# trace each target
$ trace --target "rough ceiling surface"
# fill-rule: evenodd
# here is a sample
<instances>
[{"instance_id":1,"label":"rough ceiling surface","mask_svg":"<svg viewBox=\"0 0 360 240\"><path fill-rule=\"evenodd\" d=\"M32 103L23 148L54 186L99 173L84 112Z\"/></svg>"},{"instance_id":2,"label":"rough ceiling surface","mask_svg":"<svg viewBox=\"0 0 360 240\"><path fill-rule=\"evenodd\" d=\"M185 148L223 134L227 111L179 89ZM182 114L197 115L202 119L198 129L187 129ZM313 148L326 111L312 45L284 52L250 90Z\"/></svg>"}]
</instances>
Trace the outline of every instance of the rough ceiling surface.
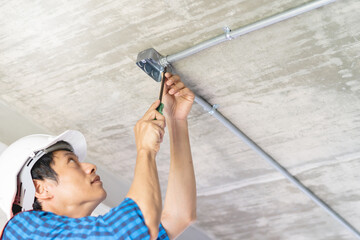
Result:
<instances>
[{"instance_id":1,"label":"rough ceiling surface","mask_svg":"<svg viewBox=\"0 0 360 240\"><path fill-rule=\"evenodd\" d=\"M3 2L0 7L0 101L53 134L57 134L67 129L77 129L84 133L88 141L88 160L97 164L124 182L131 182L136 156L133 126L158 95L159 85L144 74L135 64L137 53L151 46L164 55L173 54L220 34L224 25L234 29L308 2L303 0L244 0L214 1L209 0L133 1L128 0L108 1L37 1L16 0ZM360 2L356 0L339 0L334 3L208 49L174 64L176 70L191 89L213 104L219 104L219 111L229 119L356 228L360 229L360 78ZM198 105L194 104L189 120L192 149L198 189L198 219L195 225L213 239L326 240L355 239L351 233L332 218ZM163 193L165 191L169 164L169 144L166 138L157 159ZM10 139L0 139L3 143L10 144Z\"/></svg>"}]
</instances>

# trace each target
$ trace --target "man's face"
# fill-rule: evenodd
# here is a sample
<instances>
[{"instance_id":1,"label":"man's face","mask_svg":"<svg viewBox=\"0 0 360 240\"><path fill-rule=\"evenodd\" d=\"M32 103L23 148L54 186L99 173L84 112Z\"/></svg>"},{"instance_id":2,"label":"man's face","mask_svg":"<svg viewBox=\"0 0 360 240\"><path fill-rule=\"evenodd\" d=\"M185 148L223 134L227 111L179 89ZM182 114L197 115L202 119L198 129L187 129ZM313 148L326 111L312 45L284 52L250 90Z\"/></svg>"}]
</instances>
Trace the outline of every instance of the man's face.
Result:
<instances>
[{"instance_id":1,"label":"man's face","mask_svg":"<svg viewBox=\"0 0 360 240\"><path fill-rule=\"evenodd\" d=\"M52 167L58 176L58 182L51 190L57 203L61 204L61 205L76 209L77 205L80 208L89 208L92 213L94 208L106 198L106 194L99 177L96 173L96 166L92 164L79 162L77 156L71 152L63 150L53 152L54 165Z\"/></svg>"}]
</instances>

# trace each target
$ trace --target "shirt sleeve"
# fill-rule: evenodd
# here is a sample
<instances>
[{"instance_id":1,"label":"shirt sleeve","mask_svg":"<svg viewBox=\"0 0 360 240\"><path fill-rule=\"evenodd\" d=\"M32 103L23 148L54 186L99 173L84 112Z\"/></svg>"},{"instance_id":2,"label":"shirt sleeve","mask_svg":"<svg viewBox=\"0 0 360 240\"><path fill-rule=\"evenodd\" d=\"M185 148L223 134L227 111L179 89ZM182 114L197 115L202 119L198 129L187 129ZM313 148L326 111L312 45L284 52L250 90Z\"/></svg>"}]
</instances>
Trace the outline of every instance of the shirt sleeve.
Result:
<instances>
[{"instance_id":1,"label":"shirt sleeve","mask_svg":"<svg viewBox=\"0 0 360 240\"><path fill-rule=\"evenodd\" d=\"M145 224L145 221L142 213L136 202L129 198L125 198L125 199L118 207L111 209L108 213L103 216L104 220L113 230L117 237L123 236L124 234L129 235L130 239L150 239L150 234L149 236L148 228ZM158 238L156 239L162 240L169 239L164 227L160 223Z\"/></svg>"},{"instance_id":2,"label":"shirt sleeve","mask_svg":"<svg viewBox=\"0 0 360 240\"><path fill-rule=\"evenodd\" d=\"M169 238L166 231L161 223L160 222L159 231L159 232L157 240L169 240Z\"/></svg>"}]
</instances>

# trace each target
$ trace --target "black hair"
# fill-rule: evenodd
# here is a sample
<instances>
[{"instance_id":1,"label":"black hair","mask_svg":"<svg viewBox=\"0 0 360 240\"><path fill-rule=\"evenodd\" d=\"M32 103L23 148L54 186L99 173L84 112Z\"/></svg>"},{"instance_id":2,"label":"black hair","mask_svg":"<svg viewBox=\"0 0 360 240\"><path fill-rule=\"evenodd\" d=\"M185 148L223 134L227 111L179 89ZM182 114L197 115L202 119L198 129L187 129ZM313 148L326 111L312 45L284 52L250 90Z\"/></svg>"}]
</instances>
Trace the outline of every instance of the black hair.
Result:
<instances>
[{"instance_id":1,"label":"black hair","mask_svg":"<svg viewBox=\"0 0 360 240\"><path fill-rule=\"evenodd\" d=\"M64 141L60 141L51 146L59 145L58 146L55 150L54 150L42 156L34 165L31 170L31 173L32 179L43 180L48 179L53 180L58 183L58 176L54 169L50 166L53 166L54 164L53 156L53 152L56 151L60 150L73 151L73 150L69 143L68 143ZM33 210L42 210L42 206L41 204L35 196L33 206ZM60 144L61 147L59 147Z\"/></svg>"},{"instance_id":2,"label":"black hair","mask_svg":"<svg viewBox=\"0 0 360 240\"><path fill-rule=\"evenodd\" d=\"M31 170L31 173L32 179L42 180L46 179L50 179L55 181L57 182L58 181L57 177L58 177L57 173L53 170L51 166L54 165L53 156L53 152L51 152L44 155L36 162ZM42 206L41 204L36 197L35 197L33 205L33 210L42 210Z\"/></svg>"}]
</instances>

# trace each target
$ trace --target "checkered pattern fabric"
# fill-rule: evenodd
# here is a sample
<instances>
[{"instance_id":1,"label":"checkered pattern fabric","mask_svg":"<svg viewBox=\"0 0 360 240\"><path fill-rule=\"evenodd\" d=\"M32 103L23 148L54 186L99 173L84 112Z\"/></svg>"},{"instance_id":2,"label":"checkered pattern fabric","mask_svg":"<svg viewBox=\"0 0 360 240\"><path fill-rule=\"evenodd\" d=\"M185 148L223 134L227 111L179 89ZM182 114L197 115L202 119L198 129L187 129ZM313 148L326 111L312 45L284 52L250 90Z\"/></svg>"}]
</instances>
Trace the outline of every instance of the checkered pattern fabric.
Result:
<instances>
[{"instance_id":1,"label":"checkered pattern fabric","mask_svg":"<svg viewBox=\"0 0 360 240\"><path fill-rule=\"evenodd\" d=\"M96 217L91 216L80 218L71 218L54 214L50 212L38 211L29 211L20 213L13 217L7 224L4 230L2 240L13 240L28 239L35 240L66 239L76 240L81 239L111 240L118 239L130 240L139 239L150 239L147 226L145 224L143 215L138 206L132 199L126 198L120 205L110 210L107 214ZM162 225L160 223L158 240L169 239Z\"/></svg>"}]
</instances>

